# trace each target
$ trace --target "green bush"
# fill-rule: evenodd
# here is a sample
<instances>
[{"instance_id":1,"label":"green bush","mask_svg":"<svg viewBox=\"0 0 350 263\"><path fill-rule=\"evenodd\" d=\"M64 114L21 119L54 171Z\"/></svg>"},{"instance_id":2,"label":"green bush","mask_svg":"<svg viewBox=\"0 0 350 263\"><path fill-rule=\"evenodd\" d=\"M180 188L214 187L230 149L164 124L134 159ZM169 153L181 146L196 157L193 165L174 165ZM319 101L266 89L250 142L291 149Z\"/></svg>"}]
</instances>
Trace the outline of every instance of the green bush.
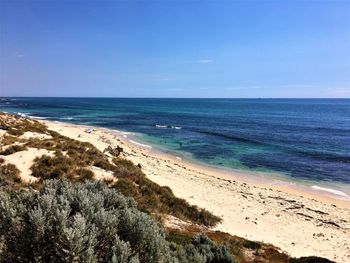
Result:
<instances>
[{"instance_id":1,"label":"green bush","mask_svg":"<svg viewBox=\"0 0 350 263\"><path fill-rule=\"evenodd\" d=\"M123 179L122 184L118 186L118 182L114 187L118 189L131 184L137 188L133 191L125 191L125 189L120 190L126 195L132 197L137 201L139 209L148 213L169 214L182 219L207 226L213 226L220 222L220 218L212 214L208 211L189 204L186 200L178 198L175 196L169 187L160 186L147 178L140 169L128 161L120 161L116 162L117 158L113 160L117 167L114 174L119 180ZM129 184L125 182L129 180Z\"/></svg>"},{"instance_id":2,"label":"green bush","mask_svg":"<svg viewBox=\"0 0 350 263\"><path fill-rule=\"evenodd\" d=\"M52 157L47 155L44 155L40 157L38 157L34 159L34 163L31 168L33 176L38 177L44 180L49 179L63 178L69 174L70 173L71 173L74 168L74 164L72 160L68 158L61 154Z\"/></svg>"},{"instance_id":3,"label":"green bush","mask_svg":"<svg viewBox=\"0 0 350 263\"><path fill-rule=\"evenodd\" d=\"M244 247L249 249L256 250L261 248L261 244L257 242L248 240L245 240L243 243L243 245Z\"/></svg>"},{"instance_id":4,"label":"green bush","mask_svg":"<svg viewBox=\"0 0 350 263\"><path fill-rule=\"evenodd\" d=\"M212 240L210 240L207 236L203 235L197 235L191 239L190 243L182 246L173 244L173 247L177 249L177 253L179 262L197 262L218 263L231 263L236 262L229 253L225 247L215 245Z\"/></svg>"},{"instance_id":5,"label":"green bush","mask_svg":"<svg viewBox=\"0 0 350 263\"><path fill-rule=\"evenodd\" d=\"M121 193L126 196L131 197L135 196L137 193L137 188L134 184L134 183L129 180L122 178L121 178L115 183L114 188L116 189Z\"/></svg>"},{"instance_id":6,"label":"green bush","mask_svg":"<svg viewBox=\"0 0 350 263\"><path fill-rule=\"evenodd\" d=\"M120 177L139 177L143 175L142 171L130 161L125 159L117 158L113 158L112 162L114 163L116 167L115 172L115 176Z\"/></svg>"},{"instance_id":7,"label":"green bush","mask_svg":"<svg viewBox=\"0 0 350 263\"><path fill-rule=\"evenodd\" d=\"M13 188L13 187L21 182L19 175L20 173L19 169L13 164L3 164L3 161L0 161L0 187L2 187Z\"/></svg>"},{"instance_id":8,"label":"green bush","mask_svg":"<svg viewBox=\"0 0 350 263\"><path fill-rule=\"evenodd\" d=\"M14 136L8 135L4 134L6 135L3 135L1 139L1 143L3 146L8 145L9 145L13 144L17 142L21 142L23 140Z\"/></svg>"},{"instance_id":9,"label":"green bush","mask_svg":"<svg viewBox=\"0 0 350 263\"><path fill-rule=\"evenodd\" d=\"M310 256L310 257L291 258L290 261L290 263L332 263L334 262L327 259L319 257L314 256Z\"/></svg>"},{"instance_id":10,"label":"green bush","mask_svg":"<svg viewBox=\"0 0 350 263\"><path fill-rule=\"evenodd\" d=\"M83 182L87 180L92 180L94 176L94 173L90 170L86 168L76 168L73 173L68 174L67 179L68 179L73 182Z\"/></svg>"},{"instance_id":11,"label":"green bush","mask_svg":"<svg viewBox=\"0 0 350 263\"><path fill-rule=\"evenodd\" d=\"M101 168L105 170L111 170L111 171L115 170L115 166L110 163L105 157L101 157L99 158L95 158L95 160L93 162L93 166L95 166Z\"/></svg>"},{"instance_id":12,"label":"green bush","mask_svg":"<svg viewBox=\"0 0 350 263\"><path fill-rule=\"evenodd\" d=\"M27 147L23 145L14 145L10 146L4 150L2 151L0 151L0 155L10 155L14 153L22 151L27 150Z\"/></svg>"},{"instance_id":13,"label":"green bush","mask_svg":"<svg viewBox=\"0 0 350 263\"><path fill-rule=\"evenodd\" d=\"M75 161L71 158L63 155L60 151L56 151L55 155L53 156L44 155L35 159L34 158L34 163L31 168L33 176L37 177L43 180L52 179L68 179L73 182L82 182L86 180L90 180L94 178L94 173L90 170L83 167L77 166Z\"/></svg>"},{"instance_id":14,"label":"green bush","mask_svg":"<svg viewBox=\"0 0 350 263\"><path fill-rule=\"evenodd\" d=\"M66 181L54 180L44 181L41 191L20 191L16 192L0 191L0 262L135 262L170 262L199 263L234 262L224 247L218 246L206 237L200 236L193 239L191 243L184 246L168 242L164 230L147 215L138 210L134 201L107 187L102 183L90 182L73 184Z\"/></svg>"},{"instance_id":15,"label":"green bush","mask_svg":"<svg viewBox=\"0 0 350 263\"><path fill-rule=\"evenodd\" d=\"M93 145L91 143L78 141L62 135L54 131L48 130L47 132L53 137L49 139L40 140L36 138L32 138L26 141L26 146L31 147L45 149L53 151L64 152L66 153L65 157L75 164L77 166L83 167L92 166L96 166L109 171L115 171L115 165L111 164L106 156Z\"/></svg>"},{"instance_id":16,"label":"green bush","mask_svg":"<svg viewBox=\"0 0 350 263\"><path fill-rule=\"evenodd\" d=\"M24 131L14 128L10 127L12 128L8 128L7 133L14 136L20 136L24 134Z\"/></svg>"},{"instance_id":17,"label":"green bush","mask_svg":"<svg viewBox=\"0 0 350 263\"><path fill-rule=\"evenodd\" d=\"M15 136L19 136L28 131L32 132L45 133L46 133L47 129L47 127L43 124L35 120L32 120L14 115L0 113L0 125L3 129L7 130L8 133Z\"/></svg>"}]
</instances>

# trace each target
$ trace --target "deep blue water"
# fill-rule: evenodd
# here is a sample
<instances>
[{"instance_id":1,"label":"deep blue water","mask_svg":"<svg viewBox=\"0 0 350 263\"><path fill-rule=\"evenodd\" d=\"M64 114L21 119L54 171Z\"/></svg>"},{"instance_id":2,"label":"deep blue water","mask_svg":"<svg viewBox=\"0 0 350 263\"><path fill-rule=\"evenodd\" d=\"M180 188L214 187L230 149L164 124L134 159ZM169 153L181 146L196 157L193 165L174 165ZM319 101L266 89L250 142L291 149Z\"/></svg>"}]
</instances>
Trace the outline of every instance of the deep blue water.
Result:
<instances>
[{"instance_id":1,"label":"deep blue water","mask_svg":"<svg viewBox=\"0 0 350 263\"><path fill-rule=\"evenodd\" d=\"M190 153L193 158L208 164L233 168L284 173L294 178L316 181L345 183L350 185L350 99L151 99L105 98L12 98L9 103L0 102L0 110L15 113L21 112L31 116L42 117L49 119L97 126L141 133L143 141L160 145L164 148L183 153Z\"/></svg>"}]
</instances>

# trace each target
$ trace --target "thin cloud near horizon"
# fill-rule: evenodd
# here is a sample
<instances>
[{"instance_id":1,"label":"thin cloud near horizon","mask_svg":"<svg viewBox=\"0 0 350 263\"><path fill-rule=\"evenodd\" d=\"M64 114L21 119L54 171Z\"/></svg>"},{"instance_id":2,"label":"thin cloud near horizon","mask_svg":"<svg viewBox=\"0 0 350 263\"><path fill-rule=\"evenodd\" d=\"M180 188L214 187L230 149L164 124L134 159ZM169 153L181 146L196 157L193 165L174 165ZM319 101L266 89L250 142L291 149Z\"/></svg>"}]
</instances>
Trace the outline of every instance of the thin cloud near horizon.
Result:
<instances>
[{"instance_id":1,"label":"thin cloud near horizon","mask_svg":"<svg viewBox=\"0 0 350 263\"><path fill-rule=\"evenodd\" d=\"M202 59L197 62L202 63L211 63L214 61L210 59Z\"/></svg>"},{"instance_id":2,"label":"thin cloud near horizon","mask_svg":"<svg viewBox=\"0 0 350 263\"><path fill-rule=\"evenodd\" d=\"M258 86L235 86L231 87L225 87L226 90L235 90L250 89L259 89L262 87Z\"/></svg>"},{"instance_id":3,"label":"thin cloud near horizon","mask_svg":"<svg viewBox=\"0 0 350 263\"><path fill-rule=\"evenodd\" d=\"M285 85L281 85L280 87L285 88L318 88L322 87L320 85L310 84L289 84Z\"/></svg>"}]
</instances>

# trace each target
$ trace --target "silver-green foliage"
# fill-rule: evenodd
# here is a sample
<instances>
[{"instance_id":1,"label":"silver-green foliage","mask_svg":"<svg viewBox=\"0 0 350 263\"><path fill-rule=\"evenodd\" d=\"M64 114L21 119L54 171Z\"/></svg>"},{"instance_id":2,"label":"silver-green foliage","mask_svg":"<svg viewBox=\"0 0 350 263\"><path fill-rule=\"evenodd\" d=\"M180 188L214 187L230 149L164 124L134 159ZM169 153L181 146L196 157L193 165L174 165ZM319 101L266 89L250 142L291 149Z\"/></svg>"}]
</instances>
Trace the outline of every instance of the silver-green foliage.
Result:
<instances>
[{"instance_id":1,"label":"silver-green foliage","mask_svg":"<svg viewBox=\"0 0 350 263\"><path fill-rule=\"evenodd\" d=\"M200 236L194 239L192 243L184 246L176 245L168 242L163 229L146 214L137 210L135 202L101 183L89 182L82 184L73 184L66 181L51 180L45 182L40 191L0 192L0 262L104 262L123 263L158 262L232 262L232 258L224 248L214 245L210 239Z\"/></svg>"}]
</instances>

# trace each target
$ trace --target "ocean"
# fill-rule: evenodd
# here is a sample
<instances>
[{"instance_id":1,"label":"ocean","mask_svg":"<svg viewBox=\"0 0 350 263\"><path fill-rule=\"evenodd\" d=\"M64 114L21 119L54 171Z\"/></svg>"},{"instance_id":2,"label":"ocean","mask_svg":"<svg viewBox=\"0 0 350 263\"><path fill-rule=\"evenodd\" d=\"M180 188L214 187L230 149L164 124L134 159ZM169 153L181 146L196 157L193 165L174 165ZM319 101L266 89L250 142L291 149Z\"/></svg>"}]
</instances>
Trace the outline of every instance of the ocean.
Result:
<instances>
[{"instance_id":1,"label":"ocean","mask_svg":"<svg viewBox=\"0 0 350 263\"><path fill-rule=\"evenodd\" d=\"M299 181L311 185L316 189L331 184L335 192L342 190L339 194L350 193L346 186L350 186L350 99L186 99L132 98L11 98L7 101L0 101L0 111L44 119L91 125L135 133L135 138L141 143L211 166L255 172L262 172L278 174L290 181Z\"/></svg>"}]
</instances>

